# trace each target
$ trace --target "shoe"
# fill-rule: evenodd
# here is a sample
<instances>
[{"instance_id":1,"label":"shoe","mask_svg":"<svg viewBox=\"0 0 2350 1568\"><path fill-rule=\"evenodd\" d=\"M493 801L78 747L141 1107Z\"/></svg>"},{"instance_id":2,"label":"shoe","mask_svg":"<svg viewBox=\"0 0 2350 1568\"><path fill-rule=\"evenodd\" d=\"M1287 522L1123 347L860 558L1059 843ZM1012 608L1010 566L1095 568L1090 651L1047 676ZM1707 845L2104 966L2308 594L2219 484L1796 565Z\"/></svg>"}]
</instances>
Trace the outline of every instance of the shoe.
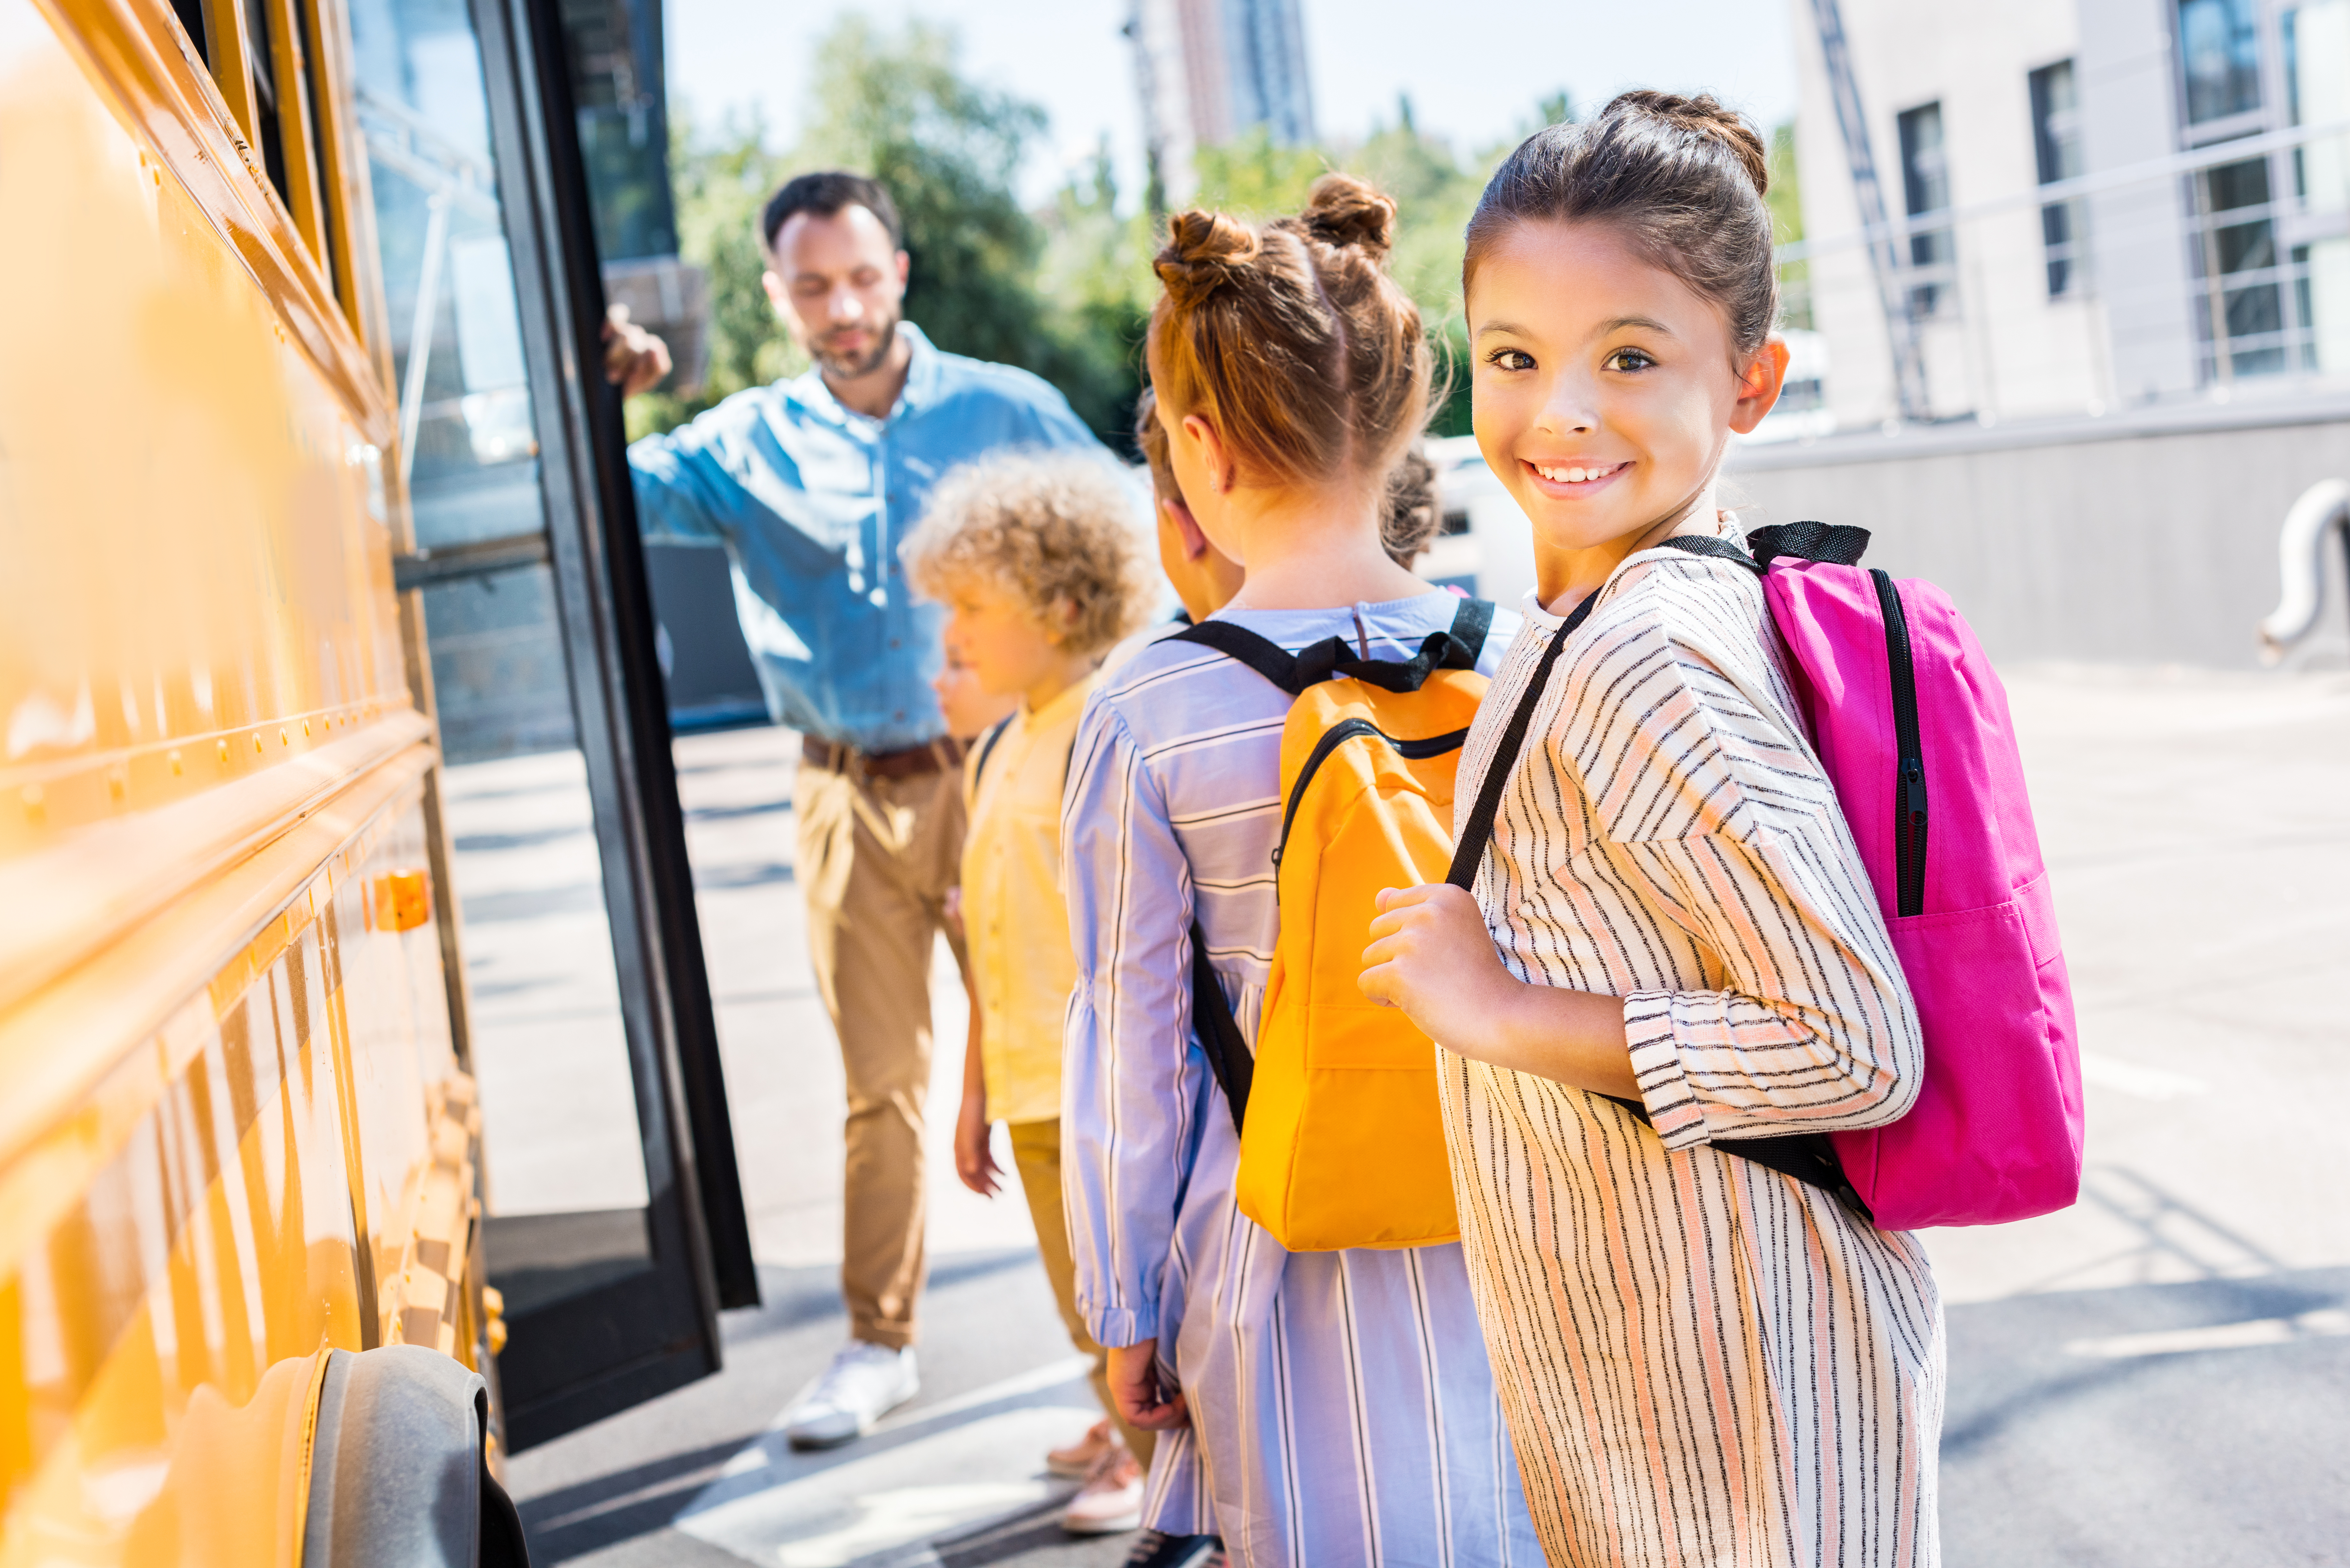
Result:
<instances>
[{"instance_id":1,"label":"shoe","mask_svg":"<svg viewBox=\"0 0 2350 1568\"><path fill-rule=\"evenodd\" d=\"M1109 1420L1097 1421L1076 1444L1048 1450L1045 1459L1047 1471L1054 1476L1082 1480L1089 1479L1104 1454L1116 1445Z\"/></svg>"},{"instance_id":2,"label":"shoe","mask_svg":"<svg viewBox=\"0 0 2350 1568\"><path fill-rule=\"evenodd\" d=\"M837 1353L828 1369L811 1389L785 1413L783 1429L795 1449L826 1449L844 1444L868 1433L884 1414L912 1398L920 1387L913 1348L894 1349L853 1340Z\"/></svg>"},{"instance_id":3,"label":"shoe","mask_svg":"<svg viewBox=\"0 0 2350 1568\"><path fill-rule=\"evenodd\" d=\"M1145 1477L1140 1464L1118 1442L1102 1455L1083 1487L1066 1507L1060 1519L1063 1531L1075 1535L1097 1535L1126 1532L1140 1527Z\"/></svg>"},{"instance_id":4,"label":"shoe","mask_svg":"<svg viewBox=\"0 0 2350 1568\"><path fill-rule=\"evenodd\" d=\"M1211 1563L1221 1564L1223 1558L1222 1542L1218 1537L1204 1535L1170 1535L1153 1530L1142 1531L1122 1568L1208 1568Z\"/></svg>"}]
</instances>

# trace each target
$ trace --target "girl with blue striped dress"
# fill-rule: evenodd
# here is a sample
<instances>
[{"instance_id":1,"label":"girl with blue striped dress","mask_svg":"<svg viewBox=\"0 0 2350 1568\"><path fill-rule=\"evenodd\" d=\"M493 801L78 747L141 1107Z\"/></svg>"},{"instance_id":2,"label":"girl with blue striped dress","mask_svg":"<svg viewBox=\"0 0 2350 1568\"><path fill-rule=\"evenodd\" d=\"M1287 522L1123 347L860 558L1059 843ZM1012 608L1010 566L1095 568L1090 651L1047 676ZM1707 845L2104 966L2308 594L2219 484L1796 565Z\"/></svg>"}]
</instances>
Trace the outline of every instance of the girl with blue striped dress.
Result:
<instances>
[{"instance_id":1,"label":"girl with blue striped dress","mask_svg":"<svg viewBox=\"0 0 2350 1568\"><path fill-rule=\"evenodd\" d=\"M1102 681L1081 722L1064 805L1064 862L1078 976L1068 1015L1064 1080L1065 1179L1081 1314L1111 1359L1111 1385L1128 1420L1160 1431L1144 1521L1170 1534L1216 1534L1244 1568L1533 1564L1541 1562L1483 1345L1460 1246L1291 1254L1238 1210L1232 1191L1240 1139L1193 1033L1189 983L1195 929L1242 1031L1252 1042L1278 930L1272 852L1280 825L1279 748L1289 697L1239 663L1190 641L1147 645ZM1148 349L1159 416L1183 498L1210 542L1245 571L1239 596L1218 615L1292 650L1339 634L1368 657L1403 660L1452 622L1457 598L1414 577L1382 554L1378 525L1385 482L1426 416L1430 357L1415 307L1383 269L1394 204L1359 181L1328 175L1302 215L1254 229L1216 213L1180 214L1156 266L1167 292L1154 313ZM1513 627L1486 642L1485 670Z\"/></svg>"}]
</instances>

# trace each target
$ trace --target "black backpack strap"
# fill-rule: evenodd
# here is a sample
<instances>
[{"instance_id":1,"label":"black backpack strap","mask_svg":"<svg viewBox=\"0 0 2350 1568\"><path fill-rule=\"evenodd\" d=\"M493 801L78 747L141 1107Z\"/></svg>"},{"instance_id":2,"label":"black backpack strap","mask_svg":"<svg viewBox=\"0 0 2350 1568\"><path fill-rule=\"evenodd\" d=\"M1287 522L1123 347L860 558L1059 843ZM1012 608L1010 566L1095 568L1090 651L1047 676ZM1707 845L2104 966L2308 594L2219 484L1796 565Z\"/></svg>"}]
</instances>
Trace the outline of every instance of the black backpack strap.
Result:
<instances>
[{"instance_id":1,"label":"black backpack strap","mask_svg":"<svg viewBox=\"0 0 2350 1568\"><path fill-rule=\"evenodd\" d=\"M1470 891L1490 842L1502 793L1522 753L1535 706L1547 688L1555 663L1571 637L1587 618L1601 596L1596 591L1583 601L1553 635L1496 746L1467 823L1463 825L1447 881ZM1822 1134L1802 1134L1778 1137L1718 1140L1710 1146L1724 1153L1742 1158L1830 1192L1864 1220L1873 1220L1866 1205L1845 1175L1831 1141ZM1666 545L1736 559L1752 568L1754 563L1725 541L1699 535L1666 541ZM1644 1125L1651 1125L1646 1106L1638 1101L1602 1096L1628 1111Z\"/></svg>"},{"instance_id":2,"label":"black backpack strap","mask_svg":"<svg viewBox=\"0 0 2350 1568\"><path fill-rule=\"evenodd\" d=\"M1713 535L1678 535L1661 542L1658 547L1678 549L1688 553L1731 561L1759 575L1765 569L1756 559L1726 540Z\"/></svg>"},{"instance_id":3,"label":"black backpack strap","mask_svg":"<svg viewBox=\"0 0 2350 1568\"><path fill-rule=\"evenodd\" d=\"M1760 573L1781 556L1825 564L1857 565L1871 540L1870 531L1863 528L1807 521L1757 528L1746 536L1753 553L1750 556L1724 539L1709 535L1678 535L1662 542L1661 546L1736 562Z\"/></svg>"},{"instance_id":4,"label":"black backpack strap","mask_svg":"<svg viewBox=\"0 0 2350 1568\"><path fill-rule=\"evenodd\" d=\"M1419 691L1429 675L1439 669L1474 670L1492 625L1495 607L1488 600L1462 600L1448 630L1428 633L1418 652L1409 660L1366 659L1342 638L1332 636L1291 655L1269 640L1229 622L1210 619L1167 639L1208 646L1246 665L1294 697L1311 685L1339 676L1351 677L1396 693Z\"/></svg>"},{"instance_id":5,"label":"black backpack strap","mask_svg":"<svg viewBox=\"0 0 2350 1568\"><path fill-rule=\"evenodd\" d=\"M1283 691L1295 697L1310 682L1300 680L1299 659L1268 639L1228 621L1211 619L1192 625L1165 639L1199 644L1222 653L1252 669Z\"/></svg>"},{"instance_id":6,"label":"black backpack strap","mask_svg":"<svg viewBox=\"0 0 2350 1568\"><path fill-rule=\"evenodd\" d=\"M1578 605L1554 633L1505 727L1480 785L1470 817L1460 834L1447 882L1471 891L1492 834L1501 795L1522 752L1534 709L1547 687L1553 669L1568 640L1589 616L1601 596L1596 590Z\"/></svg>"},{"instance_id":7,"label":"black backpack strap","mask_svg":"<svg viewBox=\"0 0 2350 1568\"><path fill-rule=\"evenodd\" d=\"M1211 1073L1227 1101L1236 1133L1241 1131L1253 1079L1253 1060L1210 961L1203 932L1195 918L1191 929L1192 951L1191 974L1194 1032L1201 1045Z\"/></svg>"},{"instance_id":8,"label":"black backpack strap","mask_svg":"<svg viewBox=\"0 0 2350 1568\"><path fill-rule=\"evenodd\" d=\"M1492 629L1495 608L1492 602L1468 597L1458 606L1449 635L1454 644L1442 667L1473 670L1482 654L1482 647Z\"/></svg>"},{"instance_id":9,"label":"black backpack strap","mask_svg":"<svg viewBox=\"0 0 2350 1568\"><path fill-rule=\"evenodd\" d=\"M1805 521L1758 528L1747 535L1757 563L1766 567L1774 556L1787 556L1823 564L1858 565L1872 537L1869 530L1855 526L1828 524L1815 521Z\"/></svg>"},{"instance_id":10,"label":"black backpack strap","mask_svg":"<svg viewBox=\"0 0 2350 1568\"><path fill-rule=\"evenodd\" d=\"M1825 1134L1813 1133L1773 1137L1712 1140L1709 1146L1719 1152L1745 1159L1828 1192L1865 1221L1874 1223L1873 1214L1845 1174L1832 1140ZM1654 1127L1647 1106L1638 1101L1602 1096L1630 1114L1645 1127Z\"/></svg>"},{"instance_id":11,"label":"black backpack strap","mask_svg":"<svg viewBox=\"0 0 2350 1568\"><path fill-rule=\"evenodd\" d=\"M993 750L1011 722L1014 715L1006 715L985 732L981 741L977 757L972 770L972 787L975 792L983 776L986 766Z\"/></svg>"}]
</instances>

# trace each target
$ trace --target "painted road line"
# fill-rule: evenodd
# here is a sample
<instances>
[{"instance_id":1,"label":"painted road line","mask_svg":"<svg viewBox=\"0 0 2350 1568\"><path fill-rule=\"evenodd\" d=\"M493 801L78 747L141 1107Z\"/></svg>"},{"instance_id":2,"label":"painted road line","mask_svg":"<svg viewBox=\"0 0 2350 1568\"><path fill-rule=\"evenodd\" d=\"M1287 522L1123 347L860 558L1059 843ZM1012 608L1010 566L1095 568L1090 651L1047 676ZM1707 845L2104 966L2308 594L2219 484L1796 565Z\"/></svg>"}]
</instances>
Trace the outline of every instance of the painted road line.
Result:
<instances>
[{"instance_id":1,"label":"painted road line","mask_svg":"<svg viewBox=\"0 0 2350 1568\"><path fill-rule=\"evenodd\" d=\"M1078 1355L1008 1377L935 1404L904 1406L877 1423L868 1440L973 1409L1061 1387L1087 1377L1093 1366L1090 1358ZM821 1378L812 1379L790 1399L764 1433L730 1459L720 1473L725 1479L764 1469L794 1452L781 1438L789 1413Z\"/></svg>"},{"instance_id":2,"label":"painted road line","mask_svg":"<svg viewBox=\"0 0 2350 1568\"><path fill-rule=\"evenodd\" d=\"M2194 1328L2076 1340L2064 1345L2067 1354L2092 1358L2119 1359L2273 1345L2304 1339L2350 1334L2350 1309L2323 1309L2288 1317L2274 1317Z\"/></svg>"},{"instance_id":3,"label":"painted road line","mask_svg":"<svg viewBox=\"0 0 2350 1568\"><path fill-rule=\"evenodd\" d=\"M672 1521L672 1527L750 1562L795 1568L908 1568L937 1563L929 1543L1042 1506L1072 1489L1043 1472L1043 1453L1089 1426L1098 1413L1075 1405L1024 1406L988 1415L791 1480L703 1505L700 1499ZM707 1497L727 1486L722 1481L704 1492Z\"/></svg>"}]
</instances>

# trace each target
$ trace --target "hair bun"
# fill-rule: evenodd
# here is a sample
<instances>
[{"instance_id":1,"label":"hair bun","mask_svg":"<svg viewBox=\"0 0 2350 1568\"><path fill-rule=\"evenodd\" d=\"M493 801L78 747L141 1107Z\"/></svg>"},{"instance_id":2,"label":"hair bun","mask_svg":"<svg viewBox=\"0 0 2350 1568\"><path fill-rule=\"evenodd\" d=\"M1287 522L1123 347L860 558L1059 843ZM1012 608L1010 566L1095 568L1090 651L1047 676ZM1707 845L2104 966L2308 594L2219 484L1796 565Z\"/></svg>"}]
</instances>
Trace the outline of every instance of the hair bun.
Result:
<instances>
[{"instance_id":1,"label":"hair bun","mask_svg":"<svg viewBox=\"0 0 2350 1568\"><path fill-rule=\"evenodd\" d=\"M1663 119L1681 130L1703 136L1721 144L1736 158L1758 195L1767 196L1769 184L1768 151L1759 132L1740 114L1706 93L1692 99L1648 89L1638 89L1620 94L1603 113L1616 110L1619 106L1641 110Z\"/></svg>"},{"instance_id":2,"label":"hair bun","mask_svg":"<svg viewBox=\"0 0 2350 1568\"><path fill-rule=\"evenodd\" d=\"M1173 303L1186 308L1203 301L1233 278L1236 271L1253 259L1260 249L1260 239L1253 229L1228 214L1194 209L1173 215L1170 222L1168 240L1154 260L1154 270Z\"/></svg>"},{"instance_id":3,"label":"hair bun","mask_svg":"<svg viewBox=\"0 0 2350 1568\"><path fill-rule=\"evenodd\" d=\"M1376 259L1384 259L1391 247L1398 207L1394 200L1363 180L1345 173L1332 172L1320 177L1310 190L1308 202L1296 220L1309 237L1336 247L1361 249Z\"/></svg>"}]
</instances>

